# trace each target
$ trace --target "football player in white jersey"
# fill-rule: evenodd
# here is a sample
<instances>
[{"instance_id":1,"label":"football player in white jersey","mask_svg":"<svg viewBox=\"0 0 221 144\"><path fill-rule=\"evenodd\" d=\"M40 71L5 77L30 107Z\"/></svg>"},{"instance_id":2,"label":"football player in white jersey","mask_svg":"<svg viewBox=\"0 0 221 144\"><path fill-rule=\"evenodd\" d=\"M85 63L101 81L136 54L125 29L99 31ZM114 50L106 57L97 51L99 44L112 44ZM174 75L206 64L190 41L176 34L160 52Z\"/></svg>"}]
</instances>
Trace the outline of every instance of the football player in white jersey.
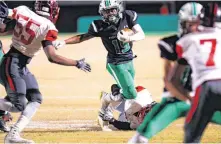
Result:
<instances>
[{"instance_id":1,"label":"football player in white jersey","mask_svg":"<svg viewBox=\"0 0 221 144\"><path fill-rule=\"evenodd\" d=\"M154 101L153 101L151 93L145 88L142 86L137 86L136 89L138 97L135 99L130 100L124 99L121 101L115 102L111 102L107 109L108 109L108 114L103 118L109 123L107 124L103 124L103 126L101 127L103 131L111 131L110 126L109 128L108 124L112 125L119 130L135 130L142 122L146 114L151 111L151 109L155 106L156 102ZM117 111L120 113L118 119L115 119L113 116L113 110ZM109 93L104 93L107 94Z\"/></svg>"},{"instance_id":2,"label":"football player in white jersey","mask_svg":"<svg viewBox=\"0 0 221 144\"><path fill-rule=\"evenodd\" d=\"M185 134L184 143L196 143L200 142L203 133L207 125L216 111L221 111L221 50L221 46L220 44L221 40L220 36L221 34L221 30L217 27L216 22L221 20L221 13L220 9L216 3L212 2L202 9L202 14L193 21L188 24L187 28L190 33L181 38L177 43L176 51L180 60L178 61L179 65L187 63L191 66L192 71L193 89L195 91L195 95L192 101L191 108L186 118L185 125ZM181 94L183 89L180 89Z\"/></svg>"},{"instance_id":3,"label":"football player in white jersey","mask_svg":"<svg viewBox=\"0 0 221 144\"><path fill-rule=\"evenodd\" d=\"M17 21L12 37L12 42L10 50L5 54L0 67L0 78L5 88L8 96L4 99L0 99L0 109L11 112L21 112L21 114L17 121L12 127L8 134L6 135L5 140L6 143L33 143L33 141L21 138L20 133L27 125L38 109L42 101L42 96L39 89L38 84L33 74L28 70L27 65L33 57L37 55L40 50L42 50L42 46L50 62L66 66L74 66L84 71L91 72L90 65L85 62L84 63L84 59L78 60L74 60L66 58L56 54L55 49L52 43L57 37L58 32L54 24L58 17L60 9L56 0L52 0L40 1L35 1L34 11L31 11L28 7L24 6L20 6L13 9L9 9L5 3L1 1L0 4L0 17L13 19Z\"/></svg>"}]
</instances>

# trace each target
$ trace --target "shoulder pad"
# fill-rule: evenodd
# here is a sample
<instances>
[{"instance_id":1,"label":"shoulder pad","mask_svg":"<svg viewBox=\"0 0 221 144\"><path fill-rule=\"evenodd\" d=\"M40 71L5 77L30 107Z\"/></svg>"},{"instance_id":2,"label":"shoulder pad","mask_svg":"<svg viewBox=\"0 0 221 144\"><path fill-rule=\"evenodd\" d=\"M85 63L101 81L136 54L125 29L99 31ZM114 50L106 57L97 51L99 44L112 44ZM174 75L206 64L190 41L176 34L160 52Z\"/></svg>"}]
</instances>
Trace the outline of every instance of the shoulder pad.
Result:
<instances>
[{"instance_id":1,"label":"shoulder pad","mask_svg":"<svg viewBox=\"0 0 221 144\"><path fill-rule=\"evenodd\" d=\"M173 35L171 36L165 37L160 40L167 42L168 44L175 43L177 43L175 42L179 40L179 37L177 35Z\"/></svg>"},{"instance_id":2,"label":"shoulder pad","mask_svg":"<svg viewBox=\"0 0 221 144\"><path fill-rule=\"evenodd\" d=\"M135 11L129 10L125 10L124 14L127 16L129 16L131 20L136 21L137 19L137 13Z\"/></svg>"},{"instance_id":3,"label":"shoulder pad","mask_svg":"<svg viewBox=\"0 0 221 144\"><path fill-rule=\"evenodd\" d=\"M103 30L105 23L103 20L94 20L93 22L92 20L92 25L95 32L98 32Z\"/></svg>"}]
</instances>

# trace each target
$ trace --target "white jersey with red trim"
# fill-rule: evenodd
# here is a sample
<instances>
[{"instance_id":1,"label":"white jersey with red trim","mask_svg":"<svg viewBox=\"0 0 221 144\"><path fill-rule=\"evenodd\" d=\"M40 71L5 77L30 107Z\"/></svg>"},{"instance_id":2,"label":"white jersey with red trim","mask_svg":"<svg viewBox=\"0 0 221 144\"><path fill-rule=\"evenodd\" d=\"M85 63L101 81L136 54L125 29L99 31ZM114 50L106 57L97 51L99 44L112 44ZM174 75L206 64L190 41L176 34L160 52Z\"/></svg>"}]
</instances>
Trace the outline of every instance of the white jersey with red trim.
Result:
<instances>
[{"instance_id":1,"label":"white jersey with red trim","mask_svg":"<svg viewBox=\"0 0 221 144\"><path fill-rule=\"evenodd\" d=\"M29 57L32 57L38 54L38 53L42 48L42 44L40 43L44 40L48 40L52 41L56 40L58 32L54 24L49 20L48 19L38 15L25 6L20 6L18 7L13 9L13 13L12 18L16 20L17 22L16 27L15 25L14 32L12 38L12 43L11 45L16 49L25 55Z\"/></svg>"},{"instance_id":2,"label":"white jersey with red trim","mask_svg":"<svg viewBox=\"0 0 221 144\"><path fill-rule=\"evenodd\" d=\"M186 35L180 39L177 43L177 45L176 50L179 57L179 58L183 58L187 60L191 67L193 72L192 74L193 84L193 90L194 90L205 81L217 79L221 79L221 30L216 28L203 28L203 30L199 32L193 33Z\"/></svg>"},{"instance_id":3,"label":"white jersey with red trim","mask_svg":"<svg viewBox=\"0 0 221 144\"><path fill-rule=\"evenodd\" d=\"M137 92L137 97L135 99L127 100L122 101L122 102L116 109L121 113L118 120L121 121L126 122L124 121L130 122L130 125L131 129L135 129L140 125L143 120L144 117L140 117L133 115L137 112L138 112L144 108L145 108L152 104L155 101L153 101L151 93L145 88L141 86L137 86L136 88Z\"/></svg>"}]
</instances>

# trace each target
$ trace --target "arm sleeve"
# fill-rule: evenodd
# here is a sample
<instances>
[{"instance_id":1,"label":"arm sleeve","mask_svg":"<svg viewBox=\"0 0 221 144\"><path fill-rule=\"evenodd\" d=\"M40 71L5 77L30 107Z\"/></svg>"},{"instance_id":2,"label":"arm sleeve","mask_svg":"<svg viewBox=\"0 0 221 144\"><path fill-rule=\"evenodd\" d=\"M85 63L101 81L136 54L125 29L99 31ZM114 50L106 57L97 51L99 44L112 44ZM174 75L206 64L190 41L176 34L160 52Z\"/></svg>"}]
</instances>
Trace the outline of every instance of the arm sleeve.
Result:
<instances>
[{"instance_id":1,"label":"arm sleeve","mask_svg":"<svg viewBox=\"0 0 221 144\"><path fill-rule=\"evenodd\" d=\"M55 30L49 30L46 35L45 40L51 41L55 41L57 38L58 32Z\"/></svg>"},{"instance_id":2,"label":"arm sleeve","mask_svg":"<svg viewBox=\"0 0 221 144\"><path fill-rule=\"evenodd\" d=\"M46 31L45 34L44 40L51 41L52 41L52 42L56 40L58 36L58 31L55 26L51 21L50 23L46 24L48 25L44 27L46 28L42 28L45 29L42 31Z\"/></svg>"},{"instance_id":3,"label":"arm sleeve","mask_svg":"<svg viewBox=\"0 0 221 144\"><path fill-rule=\"evenodd\" d=\"M130 127L130 123L128 122L123 122L116 120L115 120L112 122L109 123L111 124L116 128L120 130L132 130Z\"/></svg>"}]
</instances>

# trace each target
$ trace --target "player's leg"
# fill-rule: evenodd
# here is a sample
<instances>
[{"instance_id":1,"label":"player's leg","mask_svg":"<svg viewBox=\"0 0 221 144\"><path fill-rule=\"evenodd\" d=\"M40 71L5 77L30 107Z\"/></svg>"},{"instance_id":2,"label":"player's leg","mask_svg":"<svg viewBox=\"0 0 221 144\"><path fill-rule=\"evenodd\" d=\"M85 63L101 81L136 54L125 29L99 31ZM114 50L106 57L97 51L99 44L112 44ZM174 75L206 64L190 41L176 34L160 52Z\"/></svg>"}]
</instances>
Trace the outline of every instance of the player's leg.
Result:
<instances>
[{"instance_id":1,"label":"player's leg","mask_svg":"<svg viewBox=\"0 0 221 144\"><path fill-rule=\"evenodd\" d=\"M134 84L134 73L132 71L133 69L133 65L132 61L131 61L124 64L120 64L116 65L108 63L107 65L107 69L109 73L113 76L117 83L120 88L121 88L123 97L126 99L135 99L137 95L137 93Z\"/></svg>"},{"instance_id":2,"label":"player's leg","mask_svg":"<svg viewBox=\"0 0 221 144\"><path fill-rule=\"evenodd\" d=\"M12 120L12 117L10 113L5 111L0 110L0 129L1 131L8 132L10 130L6 123L7 122ZM2 43L0 40L0 65L4 55ZM1 79L0 77L0 84L2 84Z\"/></svg>"},{"instance_id":3,"label":"player's leg","mask_svg":"<svg viewBox=\"0 0 221 144\"><path fill-rule=\"evenodd\" d=\"M213 115L211 121L213 123L221 125L221 111L216 111Z\"/></svg>"},{"instance_id":4,"label":"player's leg","mask_svg":"<svg viewBox=\"0 0 221 144\"><path fill-rule=\"evenodd\" d=\"M185 125L185 135L184 142L187 143L196 143L200 142L201 138L202 135L207 125L211 119L214 112L213 98L213 94L215 93L210 92L211 90L211 86L210 82L207 82L197 88L194 98L192 102L191 108L188 113L186 118Z\"/></svg>"},{"instance_id":5,"label":"player's leg","mask_svg":"<svg viewBox=\"0 0 221 144\"><path fill-rule=\"evenodd\" d=\"M185 116L190 107L190 106L185 103L174 98L163 98L162 102L153 107L153 109L146 115L144 120L137 130L137 135L136 135L130 140L135 140L135 142L139 142L139 138L140 136L143 140L145 139L147 140L151 138L158 133L164 129L175 120L181 117Z\"/></svg>"},{"instance_id":6,"label":"player's leg","mask_svg":"<svg viewBox=\"0 0 221 144\"><path fill-rule=\"evenodd\" d=\"M98 119L98 123L101 127L103 131L111 131L111 129L109 127L109 121L112 117L113 119L113 111L122 101L123 100L121 96L119 95L115 95L115 93L119 93L120 88L115 84L113 85L112 85L111 89L111 93L102 92L101 95L101 107L99 111Z\"/></svg>"},{"instance_id":7,"label":"player's leg","mask_svg":"<svg viewBox=\"0 0 221 144\"><path fill-rule=\"evenodd\" d=\"M16 131L20 132L27 126L31 119L35 114L39 107L42 102L42 96L39 90L38 84L34 76L35 75L32 75L26 67L23 70L23 74L22 78L24 79L26 86L26 97L28 101L28 102L25 108L22 112L18 120L14 125L12 130L10 131Z\"/></svg>"},{"instance_id":8,"label":"player's leg","mask_svg":"<svg viewBox=\"0 0 221 144\"><path fill-rule=\"evenodd\" d=\"M2 61L1 68L1 78L6 89L7 95L7 99L1 99L0 102L0 109L5 110L12 112L22 112L25 110L27 102L26 95L26 85L25 81L21 76L21 70L19 66L20 63L18 58L11 57L7 57ZM17 142L23 143L27 143L32 142L32 141L21 138L19 134L20 130L19 132L21 126L17 127L16 125L13 125L11 129L7 135L6 134L5 141L7 143L19 143Z\"/></svg>"}]
</instances>

